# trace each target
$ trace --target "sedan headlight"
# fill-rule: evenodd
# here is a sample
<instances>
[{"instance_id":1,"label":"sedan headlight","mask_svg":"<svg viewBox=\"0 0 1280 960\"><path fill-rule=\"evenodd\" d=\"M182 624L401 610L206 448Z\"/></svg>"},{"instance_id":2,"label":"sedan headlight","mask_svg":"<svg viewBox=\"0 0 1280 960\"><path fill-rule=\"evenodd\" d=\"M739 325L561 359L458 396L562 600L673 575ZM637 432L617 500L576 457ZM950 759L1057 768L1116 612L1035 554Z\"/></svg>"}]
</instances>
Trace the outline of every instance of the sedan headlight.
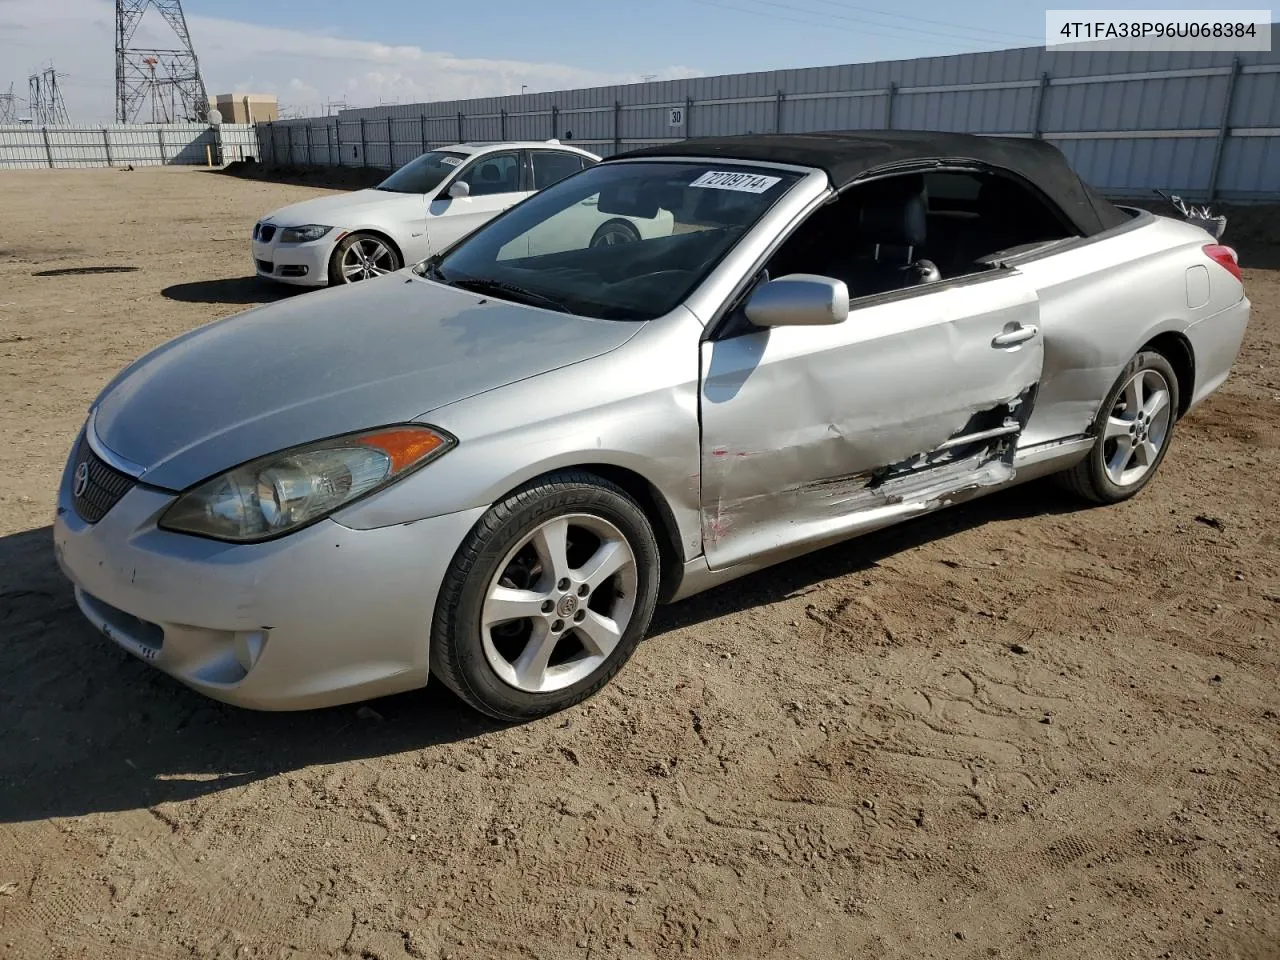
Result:
<instances>
[{"instance_id":1,"label":"sedan headlight","mask_svg":"<svg viewBox=\"0 0 1280 960\"><path fill-rule=\"evenodd\" d=\"M447 452L457 443L451 435L425 426L404 425L359 433L321 441L260 458L204 482L180 495L158 522L163 529L233 542L258 542L279 537L327 517L340 508L394 482Z\"/></svg>"},{"instance_id":2,"label":"sedan headlight","mask_svg":"<svg viewBox=\"0 0 1280 960\"><path fill-rule=\"evenodd\" d=\"M313 224L300 226L284 228L279 239L281 243L301 243L314 241L323 237L333 229L331 226Z\"/></svg>"}]
</instances>

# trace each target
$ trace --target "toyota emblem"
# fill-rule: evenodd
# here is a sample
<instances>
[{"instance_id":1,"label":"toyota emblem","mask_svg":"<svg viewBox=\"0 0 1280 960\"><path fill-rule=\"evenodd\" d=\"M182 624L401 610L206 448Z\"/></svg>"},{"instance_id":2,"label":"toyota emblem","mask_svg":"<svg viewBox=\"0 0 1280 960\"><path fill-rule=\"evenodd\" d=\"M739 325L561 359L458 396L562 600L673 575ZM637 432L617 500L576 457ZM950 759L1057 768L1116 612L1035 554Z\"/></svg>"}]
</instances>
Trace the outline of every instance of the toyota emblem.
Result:
<instances>
[{"instance_id":1,"label":"toyota emblem","mask_svg":"<svg viewBox=\"0 0 1280 960\"><path fill-rule=\"evenodd\" d=\"M81 461L77 467L74 476L74 485L73 490L74 496L78 498L83 497L89 484L89 464L85 461Z\"/></svg>"}]
</instances>

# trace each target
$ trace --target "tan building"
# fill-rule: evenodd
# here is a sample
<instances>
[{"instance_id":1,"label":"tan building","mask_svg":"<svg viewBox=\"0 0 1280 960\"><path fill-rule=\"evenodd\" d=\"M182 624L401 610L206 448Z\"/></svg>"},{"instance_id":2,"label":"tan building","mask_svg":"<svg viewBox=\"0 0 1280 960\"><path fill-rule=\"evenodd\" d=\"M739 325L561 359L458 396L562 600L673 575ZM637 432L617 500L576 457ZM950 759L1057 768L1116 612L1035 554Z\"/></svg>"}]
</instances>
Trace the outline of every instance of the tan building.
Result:
<instances>
[{"instance_id":1,"label":"tan building","mask_svg":"<svg viewBox=\"0 0 1280 960\"><path fill-rule=\"evenodd\" d=\"M261 94L220 94L215 97L210 97L210 105L218 110L221 115L223 122L240 124L279 120L279 109L277 97L273 95Z\"/></svg>"}]
</instances>

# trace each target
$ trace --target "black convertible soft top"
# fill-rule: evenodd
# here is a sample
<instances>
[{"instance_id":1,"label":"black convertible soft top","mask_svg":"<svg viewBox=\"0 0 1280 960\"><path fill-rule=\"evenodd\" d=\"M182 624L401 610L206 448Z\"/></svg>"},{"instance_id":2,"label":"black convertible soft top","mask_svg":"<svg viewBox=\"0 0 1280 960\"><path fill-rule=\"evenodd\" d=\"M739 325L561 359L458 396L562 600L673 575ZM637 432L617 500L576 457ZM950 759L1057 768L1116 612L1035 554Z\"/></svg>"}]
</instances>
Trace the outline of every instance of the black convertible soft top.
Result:
<instances>
[{"instance_id":1,"label":"black convertible soft top","mask_svg":"<svg viewBox=\"0 0 1280 960\"><path fill-rule=\"evenodd\" d=\"M794 134L762 134L692 139L631 151L607 158L605 162L656 157L705 157L789 164L823 169L836 189L841 190L866 176L894 166L932 160L965 161L1010 172L1030 182L1061 210L1086 237L1130 221L1128 215L1098 194L1080 179L1057 148L1042 140L926 131L871 130Z\"/></svg>"}]
</instances>

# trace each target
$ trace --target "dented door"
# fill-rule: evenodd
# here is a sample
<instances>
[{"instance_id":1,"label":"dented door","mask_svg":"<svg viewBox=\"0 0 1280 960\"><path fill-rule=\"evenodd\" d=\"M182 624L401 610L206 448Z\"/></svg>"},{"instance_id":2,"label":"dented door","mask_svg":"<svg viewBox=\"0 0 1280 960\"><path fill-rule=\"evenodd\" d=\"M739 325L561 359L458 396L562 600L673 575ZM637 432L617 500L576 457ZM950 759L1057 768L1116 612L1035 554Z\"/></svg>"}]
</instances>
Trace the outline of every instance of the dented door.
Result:
<instances>
[{"instance_id":1,"label":"dented door","mask_svg":"<svg viewBox=\"0 0 1280 960\"><path fill-rule=\"evenodd\" d=\"M930 288L901 299L853 307L847 320L839 325L764 329L701 345L702 499L704 551L714 570L799 545L834 540L936 508L958 494L1012 479L1012 451L1030 410L1043 359L1036 290L1018 271L1007 269L966 282Z\"/></svg>"}]
</instances>

